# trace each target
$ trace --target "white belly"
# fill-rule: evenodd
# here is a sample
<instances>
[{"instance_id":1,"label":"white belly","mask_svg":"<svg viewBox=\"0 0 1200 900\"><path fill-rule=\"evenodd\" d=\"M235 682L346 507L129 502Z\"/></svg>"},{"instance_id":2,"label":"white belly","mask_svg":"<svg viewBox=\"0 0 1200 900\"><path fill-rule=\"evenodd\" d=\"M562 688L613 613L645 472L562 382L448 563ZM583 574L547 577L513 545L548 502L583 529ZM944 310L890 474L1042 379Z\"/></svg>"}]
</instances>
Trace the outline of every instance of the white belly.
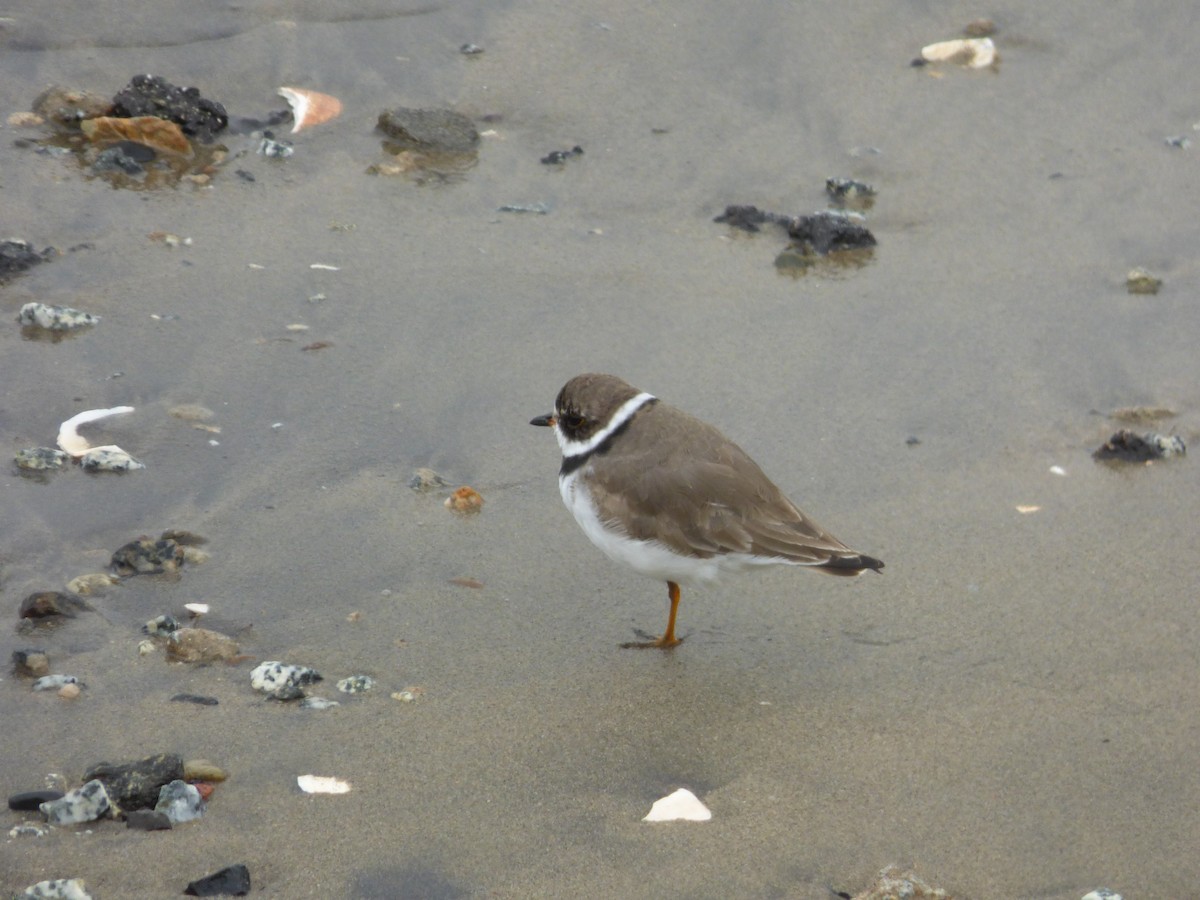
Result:
<instances>
[{"instance_id":1,"label":"white belly","mask_svg":"<svg viewBox=\"0 0 1200 900\"><path fill-rule=\"evenodd\" d=\"M723 573L742 571L764 565L787 563L784 559L756 557L745 554L721 554L705 559L680 555L659 542L631 539L619 529L601 522L580 475L588 469L584 467L559 480L560 492L565 504L589 539L609 557L641 574L660 580L692 585L713 580Z\"/></svg>"}]
</instances>

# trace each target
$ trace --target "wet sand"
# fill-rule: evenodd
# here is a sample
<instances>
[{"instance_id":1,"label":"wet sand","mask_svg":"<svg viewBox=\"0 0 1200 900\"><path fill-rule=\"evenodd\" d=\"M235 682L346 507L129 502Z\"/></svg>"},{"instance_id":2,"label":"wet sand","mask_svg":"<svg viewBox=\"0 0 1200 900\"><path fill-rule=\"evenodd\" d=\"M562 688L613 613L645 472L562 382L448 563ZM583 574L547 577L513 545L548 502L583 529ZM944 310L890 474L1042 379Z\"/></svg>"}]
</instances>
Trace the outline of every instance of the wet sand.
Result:
<instances>
[{"instance_id":1,"label":"wet sand","mask_svg":"<svg viewBox=\"0 0 1200 900\"><path fill-rule=\"evenodd\" d=\"M193 4L155 5L144 22L99 4L90 20L49 4L15 3L0 41L0 110L7 117L56 81L111 95L144 70L190 85L243 116L282 108L281 83L335 93L347 107L338 121L298 135L293 159L240 158L204 189L118 191L72 164L13 145L25 130L0 128L5 232L44 247L87 245L0 287L1 428L9 451L52 443L60 421L82 409L132 404L137 413L87 433L124 446L149 467L124 477L2 477L0 657L37 645L89 688L73 703L0 680L3 793L39 788L45 776L166 752L211 759L231 772L201 822L147 835L111 822L0 842L0 888L11 893L46 877L83 877L97 899L177 896L190 879L244 861L262 897L826 897L863 890L886 864L900 863L956 897L1073 900L1102 885L1139 900L1194 894L1199 862L1194 526L1200 486L1190 460L1116 470L1089 457L1118 426L1097 412L1134 404L1169 404L1181 413L1164 427L1197 441L1195 152L1163 146L1200 119L1191 11L1163 2L1035 11L1015 2L859 9L825 1L800 7L605 3L574 12L549 3L468 4L403 13L400 4L246 4L206 20ZM573 373L608 370L724 428L817 520L888 567L852 582L781 570L683 594L678 650L645 654L617 645L664 625L664 588L611 565L577 530L556 494L557 446L529 425ZM215 609L204 625L238 635L249 655L315 666L329 680L366 671L381 687L325 713L267 702L249 688L249 664L192 668L137 654L142 622L196 600ZM821 208L829 175L859 176L881 190L868 221L880 243L869 266L790 279L772 268L782 234L735 235L710 220L732 202L799 214ZM16 634L16 607L27 594L102 568L120 544L171 527L207 535L212 559L177 578L136 577L95 599L97 610L42 638ZM383 157L374 117L392 106L449 106L472 116L499 115L473 169L448 185L365 175ZM922 44L952 36L983 11L998 22L999 72L909 69ZM13 320L28 300L71 305L104 317L100 326L57 343L24 340ZM463 519L405 485L418 465L484 493L483 513ZM643 825L650 802L681 785L694 790L715 814L705 825ZM351 780L350 795L307 798L294 785L308 771ZM195 430L166 412L181 402L211 407L220 435ZM1128 296L1122 280L1138 264L1166 279L1159 296ZM586 153L554 171L537 159L578 144ZM167 702L181 690L220 698L212 709ZM548 216L497 213L511 203L548 203ZM145 237L159 230L194 239L173 250ZM416 704L388 699L407 685L424 688Z\"/></svg>"}]
</instances>

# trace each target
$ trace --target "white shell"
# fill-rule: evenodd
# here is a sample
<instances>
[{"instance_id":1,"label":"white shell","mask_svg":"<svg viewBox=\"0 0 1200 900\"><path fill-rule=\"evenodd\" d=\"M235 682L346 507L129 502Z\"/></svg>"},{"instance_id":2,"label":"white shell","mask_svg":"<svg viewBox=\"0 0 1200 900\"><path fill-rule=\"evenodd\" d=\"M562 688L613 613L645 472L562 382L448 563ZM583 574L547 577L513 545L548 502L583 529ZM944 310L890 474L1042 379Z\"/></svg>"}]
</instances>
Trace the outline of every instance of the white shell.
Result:
<instances>
[{"instance_id":1,"label":"white shell","mask_svg":"<svg viewBox=\"0 0 1200 900\"><path fill-rule=\"evenodd\" d=\"M958 39L939 42L928 45L921 50L921 57L928 62L947 62L959 64L971 68L985 68L994 64L999 57L991 37Z\"/></svg>"},{"instance_id":2,"label":"white shell","mask_svg":"<svg viewBox=\"0 0 1200 900\"><path fill-rule=\"evenodd\" d=\"M209 604L201 603L188 603L184 605L184 609L193 616L200 616L208 614L210 610Z\"/></svg>"},{"instance_id":3,"label":"white shell","mask_svg":"<svg viewBox=\"0 0 1200 900\"><path fill-rule=\"evenodd\" d=\"M90 443L78 434L76 429L81 425L111 416L127 414L133 412L135 408L128 406L121 406L108 409L97 409L84 411L72 417L61 424L57 440L59 447L74 457L81 457L91 448Z\"/></svg>"},{"instance_id":4,"label":"white shell","mask_svg":"<svg viewBox=\"0 0 1200 900\"><path fill-rule=\"evenodd\" d=\"M297 776L297 784L303 792L313 794L319 793L328 794L343 794L351 791L351 786L348 782L329 776L310 775Z\"/></svg>"},{"instance_id":5,"label":"white shell","mask_svg":"<svg viewBox=\"0 0 1200 900\"><path fill-rule=\"evenodd\" d=\"M656 801L649 812L642 821L653 822L676 821L709 821L712 817L710 810L691 792L683 787Z\"/></svg>"}]
</instances>

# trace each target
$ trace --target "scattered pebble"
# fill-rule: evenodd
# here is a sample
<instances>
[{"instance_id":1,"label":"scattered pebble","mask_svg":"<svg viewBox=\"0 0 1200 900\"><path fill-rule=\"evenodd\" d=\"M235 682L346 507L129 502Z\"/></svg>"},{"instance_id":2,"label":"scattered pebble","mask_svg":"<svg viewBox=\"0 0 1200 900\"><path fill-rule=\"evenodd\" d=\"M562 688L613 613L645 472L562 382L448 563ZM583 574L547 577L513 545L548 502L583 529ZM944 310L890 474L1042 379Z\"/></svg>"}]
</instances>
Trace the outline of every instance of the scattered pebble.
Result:
<instances>
[{"instance_id":1,"label":"scattered pebble","mask_svg":"<svg viewBox=\"0 0 1200 900\"><path fill-rule=\"evenodd\" d=\"M50 833L51 829L43 827L34 823L23 823L13 827L8 832L8 836L12 838L27 837L42 837Z\"/></svg>"},{"instance_id":2,"label":"scattered pebble","mask_svg":"<svg viewBox=\"0 0 1200 900\"><path fill-rule=\"evenodd\" d=\"M19 606L19 617L23 619L40 619L73 618L80 612L90 611L91 607L79 597L58 591L43 591L32 593L24 598Z\"/></svg>"},{"instance_id":3,"label":"scattered pebble","mask_svg":"<svg viewBox=\"0 0 1200 900\"><path fill-rule=\"evenodd\" d=\"M476 513L480 511L484 502L482 496L470 486L464 486L459 488L445 500L444 505L452 511L460 513Z\"/></svg>"},{"instance_id":4,"label":"scattered pebble","mask_svg":"<svg viewBox=\"0 0 1200 900\"><path fill-rule=\"evenodd\" d=\"M307 697L299 703L300 708L318 710L324 710L341 705L339 701L331 700L320 697Z\"/></svg>"},{"instance_id":5,"label":"scattered pebble","mask_svg":"<svg viewBox=\"0 0 1200 900\"><path fill-rule=\"evenodd\" d=\"M376 683L374 679L367 675L355 675L343 679L337 682L336 686L339 691L344 693L351 694L363 693L373 689Z\"/></svg>"},{"instance_id":6,"label":"scattered pebble","mask_svg":"<svg viewBox=\"0 0 1200 900\"><path fill-rule=\"evenodd\" d=\"M158 231L147 233L147 237L152 241L159 242L172 249L182 246L188 247L193 245L194 241L191 237L181 237L173 233Z\"/></svg>"},{"instance_id":7,"label":"scattered pebble","mask_svg":"<svg viewBox=\"0 0 1200 900\"><path fill-rule=\"evenodd\" d=\"M413 490L419 492L428 492L447 485L447 483L443 477L431 468L416 468L407 485Z\"/></svg>"},{"instance_id":8,"label":"scattered pebble","mask_svg":"<svg viewBox=\"0 0 1200 900\"><path fill-rule=\"evenodd\" d=\"M52 248L47 248L40 252L33 249L32 245L25 241L17 239L10 238L0 240L0 281L4 281L37 265L54 258L58 253Z\"/></svg>"},{"instance_id":9,"label":"scattered pebble","mask_svg":"<svg viewBox=\"0 0 1200 900\"><path fill-rule=\"evenodd\" d=\"M1064 478L1067 474L1066 470L1062 467L1057 465L1053 465L1048 470L1050 473Z\"/></svg>"},{"instance_id":10,"label":"scattered pebble","mask_svg":"<svg viewBox=\"0 0 1200 900\"><path fill-rule=\"evenodd\" d=\"M683 821L709 821L712 817L711 811L687 788L679 788L671 794L657 800L652 806L650 812L641 820L648 822Z\"/></svg>"},{"instance_id":11,"label":"scattered pebble","mask_svg":"<svg viewBox=\"0 0 1200 900\"><path fill-rule=\"evenodd\" d=\"M162 614L146 622L141 628L142 633L158 637L168 638L182 627L179 621L172 615Z\"/></svg>"},{"instance_id":12,"label":"scattered pebble","mask_svg":"<svg viewBox=\"0 0 1200 900\"><path fill-rule=\"evenodd\" d=\"M465 43L460 46L459 51L461 54L469 56L475 56L484 53L484 48L474 43Z\"/></svg>"},{"instance_id":13,"label":"scattered pebble","mask_svg":"<svg viewBox=\"0 0 1200 900\"><path fill-rule=\"evenodd\" d=\"M57 879L42 881L25 889L16 900L92 900L91 896L86 889L85 882L81 879Z\"/></svg>"},{"instance_id":14,"label":"scattered pebble","mask_svg":"<svg viewBox=\"0 0 1200 900\"><path fill-rule=\"evenodd\" d=\"M69 307L61 306L53 306L38 302L28 302L21 307L18 317L19 324L24 327L38 327L52 331L67 331L99 324L100 317Z\"/></svg>"},{"instance_id":15,"label":"scattered pebble","mask_svg":"<svg viewBox=\"0 0 1200 900\"><path fill-rule=\"evenodd\" d=\"M1018 504L1015 508L1018 513L1023 514L1030 514L1035 513L1041 510L1041 506L1035 505Z\"/></svg>"},{"instance_id":16,"label":"scattered pebble","mask_svg":"<svg viewBox=\"0 0 1200 900\"><path fill-rule=\"evenodd\" d=\"M506 204L498 207L498 211L502 212L517 213L528 213L540 215L547 215L551 210L550 206L545 203L531 203L527 204Z\"/></svg>"},{"instance_id":17,"label":"scattered pebble","mask_svg":"<svg viewBox=\"0 0 1200 900\"><path fill-rule=\"evenodd\" d=\"M377 122L377 129L387 135L399 150L432 151L446 153L465 153L474 151L481 139L471 119L461 114L447 109L418 109L399 107L380 113Z\"/></svg>"},{"instance_id":18,"label":"scattered pebble","mask_svg":"<svg viewBox=\"0 0 1200 900\"><path fill-rule=\"evenodd\" d=\"M61 791L45 789L18 793L8 796L8 808L13 811L31 812L39 810L42 803L50 802L60 799L65 793Z\"/></svg>"},{"instance_id":19,"label":"scattered pebble","mask_svg":"<svg viewBox=\"0 0 1200 900\"><path fill-rule=\"evenodd\" d=\"M214 781L218 784L229 778L229 773L213 762L206 760L187 760L184 764L184 781Z\"/></svg>"},{"instance_id":20,"label":"scattered pebble","mask_svg":"<svg viewBox=\"0 0 1200 900\"><path fill-rule=\"evenodd\" d=\"M184 550L177 541L169 538L154 539L147 537L141 537L124 545L112 554L110 563L111 569L115 574L125 577L141 574L158 574L178 571L184 560Z\"/></svg>"},{"instance_id":21,"label":"scattered pebble","mask_svg":"<svg viewBox=\"0 0 1200 900\"><path fill-rule=\"evenodd\" d=\"M545 165L556 165L561 166L569 159L573 157L582 156L584 152L581 146L576 145L569 150L558 150L552 151L540 159L540 162Z\"/></svg>"},{"instance_id":22,"label":"scattered pebble","mask_svg":"<svg viewBox=\"0 0 1200 900\"><path fill-rule=\"evenodd\" d=\"M87 451L80 459L81 467L86 471L126 472L145 469L144 464L119 447L112 446L94 448Z\"/></svg>"},{"instance_id":23,"label":"scattered pebble","mask_svg":"<svg viewBox=\"0 0 1200 900\"><path fill-rule=\"evenodd\" d=\"M473 589L481 589L485 586L484 583L476 579L468 577L455 577L450 579L448 583L458 586Z\"/></svg>"},{"instance_id":24,"label":"scattered pebble","mask_svg":"<svg viewBox=\"0 0 1200 900\"><path fill-rule=\"evenodd\" d=\"M89 573L72 579L67 585L68 590L79 595L89 595L103 588L119 583L119 579L111 573Z\"/></svg>"},{"instance_id":25,"label":"scattered pebble","mask_svg":"<svg viewBox=\"0 0 1200 900\"><path fill-rule=\"evenodd\" d=\"M42 803L39 808L49 825L61 825L74 824L97 820L111 809L110 799L101 781L93 779L58 799Z\"/></svg>"},{"instance_id":26,"label":"scattered pebble","mask_svg":"<svg viewBox=\"0 0 1200 900\"><path fill-rule=\"evenodd\" d=\"M343 794L351 791L351 785L346 781L333 777L312 775L297 776L297 784L304 793Z\"/></svg>"},{"instance_id":27,"label":"scattered pebble","mask_svg":"<svg viewBox=\"0 0 1200 900\"><path fill-rule=\"evenodd\" d=\"M65 700L74 700L80 695L81 689L79 683L71 683L61 686L57 692L58 696Z\"/></svg>"},{"instance_id":28,"label":"scattered pebble","mask_svg":"<svg viewBox=\"0 0 1200 900\"><path fill-rule=\"evenodd\" d=\"M1114 460L1128 462L1147 462L1186 454L1186 447L1182 438L1176 435L1165 435L1154 432L1145 433L1140 435L1130 430L1122 429L1114 434L1108 441L1093 453L1093 458L1100 460Z\"/></svg>"},{"instance_id":29,"label":"scattered pebble","mask_svg":"<svg viewBox=\"0 0 1200 900\"><path fill-rule=\"evenodd\" d=\"M167 642L166 655L170 661L185 663L199 663L203 664L221 661L229 662L237 659L240 654L240 646L231 638L213 630L201 628L189 628L178 630L171 634Z\"/></svg>"},{"instance_id":30,"label":"scattered pebble","mask_svg":"<svg viewBox=\"0 0 1200 900\"><path fill-rule=\"evenodd\" d=\"M53 448L36 447L19 450L14 456L14 461L19 468L28 471L44 471L62 468L70 457L66 452Z\"/></svg>"},{"instance_id":31,"label":"scattered pebble","mask_svg":"<svg viewBox=\"0 0 1200 900\"><path fill-rule=\"evenodd\" d=\"M1153 295L1157 294L1163 283L1161 279L1153 275L1144 268L1136 267L1127 273L1126 284L1128 293L1136 295Z\"/></svg>"},{"instance_id":32,"label":"scattered pebble","mask_svg":"<svg viewBox=\"0 0 1200 900\"><path fill-rule=\"evenodd\" d=\"M162 787L184 777L183 761L177 754L159 754L144 759L122 764L99 763L91 767L83 776L85 781L96 780L104 785L111 805L119 812L135 809L152 808L159 800Z\"/></svg>"},{"instance_id":33,"label":"scattered pebble","mask_svg":"<svg viewBox=\"0 0 1200 900\"><path fill-rule=\"evenodd\" d=\"M159 798L154 808L156 812L164 813L174 826L203 816L205 806L199 791L195 786L181 780L175 780L163 786L160 790Z\"/></svg>"},{"instance_id":34,"label":"scattered pebble","mask_svg":"<svg viewBox=\"0 0 1200 900\"><path fill-rule=\"evenodd\" d=\"M183 702L207 706L215 706L219 704L219 700L215 697L185 693L179 693L169 698L173 702Z\"/></svg>"},{"instance_id":35,"label":"scattered pebble","mask_svg":"<svg viewBox=\"0 0 1200 900\"><path fill-rule=\"evenodd\" d=\"M290 142L282 141L278 141L273 138L268 136L264 136L258 145L256 152L269 158L285 159L293 155L294 151L294 147Z\"/></svg>"},{"instance_id":36,"label":"scattered pebble","mask_svg":"<svg viewBox=\"0 0 1200 900\"><path fill-rule=\"evenodd\" d=\"M967 68L978 69L991 67L999 63L999 56L994 43L990 37L946 40L928 45L921 49L921 60L927 63L945 63L956 64Z\"/></svg>"},{"instance_id":37,"label":"scattered pebble","mask_svg":"<svg viewBox=\"0 0 1200 900\"><path fill-rule=\"evenodd\" d=\"M286 695L288 699L302 697L301 687L313 684L323 680L322 676L312 668L304 666L287 664L277 661L268 661L260 664L250 673L251 685L253 689L276 696L281 699Z\"/></svg>"},{"instance_id":38,"label":"scattered pebble","mask_svg":"<svg viewBox=\"0 0 1200 900\"><path fill-rule=\"evenodd\" d=\"M189 883L184 893L190 896L204 897L221 896L244 896L251 892L251 880L248 868L243 864L236 864Z\"/></svg>"},{"instance_id":39,"label":"scattered pebble","mask_svg":"<svg viewBox=\"0 0 1200 900\"><path fill-rule=\"evenodd\" d=\"M1122 895L1106 888L1100 888L1090 892L1084 896L1081 900L1123 900Z\"/></svg>"},{"instance_id":40,"label":"scattered pebble","mask_svg":"<svg viewBox=\"0 0 1200 900\"><path fill-rule=\"evenodd\" d=\"M125 818L127 828L135 830L148 831L170 830L172 826L171 819L163 812L147 809L126 811Z\"/></svg>"},{"instance_id":41,"label":"scattered pebble","mask_svg":"<svg viewBox=\"0 0 1200 900\"><path fill-rule=\"evenodd\" d=\"M12 656L14 674L19 677L30 678L39 678L50 674L50 667L48 654L44 651L38 649L14 650Z\"/></svg>"},{"instance_id":42,"label":"scattered pebble","mask_svg":"<svg viewBox=\"0 0 1200 900\"><path fill-rule=\"evenodd\" d=\"M830 199L839 206L860 209L868 209L873 203L878 190L872 185L846 177L831 177L826 180L825 187L826 192Z\"/></svg>"},{"instance_id":43,"label":"scattered pebble","mask_svg":"<svg viewBox=\"0 0 1200 900\"><path fill-rule=\"evenodd\" d=\"M1163 419L1176 417L1179 413L1173 408L1162 406L1135 406L1115 409L1107 415L1112 419L1133 424L1146 425L1153 424Z\"/></svg>"},{"instance_id":44,"label":"scattered pebble","mask_svg":"<svg viewBox=\"0 0 1200 900\"><path fill-rule=\"evenodd\" d=\"M865 891L855 895L852 900L896 900L900 898L907 900L952 900L946 891L933 888L911 872L902 872L896 867L890 866L881 872L875 883Z\"/></svg>"},{"instance_id":45,"label":"scattered pebble","mask_svg":"<svg viewBox=\"0 0 1200 900\"><path fill-rule=\"evenodd\" d=\"M423 689L419 687L407 688L400 691L394 692L390 695L392 699L401 702L414 702L419 699L423 693Z\"/></svg>"},{"instance_id":46,"label":"scattered pebble","mask_svg":"<svg viewBox=\"0 0 1200 900\"><path fill-rule=\"evenodd\" d=\"M78 678L74 676L61 674L54 674L40 677L32 683L32 690L37 692L48 691L57 691L67 685L77 685L80 683Z\"/></svg>"}]
</instances>

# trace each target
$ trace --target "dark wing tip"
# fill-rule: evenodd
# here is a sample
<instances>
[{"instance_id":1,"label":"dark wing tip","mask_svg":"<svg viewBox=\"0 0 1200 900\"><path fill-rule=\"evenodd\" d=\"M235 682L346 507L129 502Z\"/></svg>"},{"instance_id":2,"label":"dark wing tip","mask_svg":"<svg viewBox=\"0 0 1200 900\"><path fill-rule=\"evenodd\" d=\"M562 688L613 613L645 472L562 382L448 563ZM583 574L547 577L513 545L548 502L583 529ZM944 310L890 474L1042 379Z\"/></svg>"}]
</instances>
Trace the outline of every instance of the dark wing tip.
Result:
<instances>
[{"instance_id":1,"label":"dark wing tip","mask_svg":"<svg viewBox=\"0 0 1200 900\"><path fill-rule=\"evenodd\" d=\"M841 575L856 575L865 570L870 569L877 572L884 568L884 561L860 553L854 555L834 557L819 567L830 574Z\"/></svg>"}]
</instances>

